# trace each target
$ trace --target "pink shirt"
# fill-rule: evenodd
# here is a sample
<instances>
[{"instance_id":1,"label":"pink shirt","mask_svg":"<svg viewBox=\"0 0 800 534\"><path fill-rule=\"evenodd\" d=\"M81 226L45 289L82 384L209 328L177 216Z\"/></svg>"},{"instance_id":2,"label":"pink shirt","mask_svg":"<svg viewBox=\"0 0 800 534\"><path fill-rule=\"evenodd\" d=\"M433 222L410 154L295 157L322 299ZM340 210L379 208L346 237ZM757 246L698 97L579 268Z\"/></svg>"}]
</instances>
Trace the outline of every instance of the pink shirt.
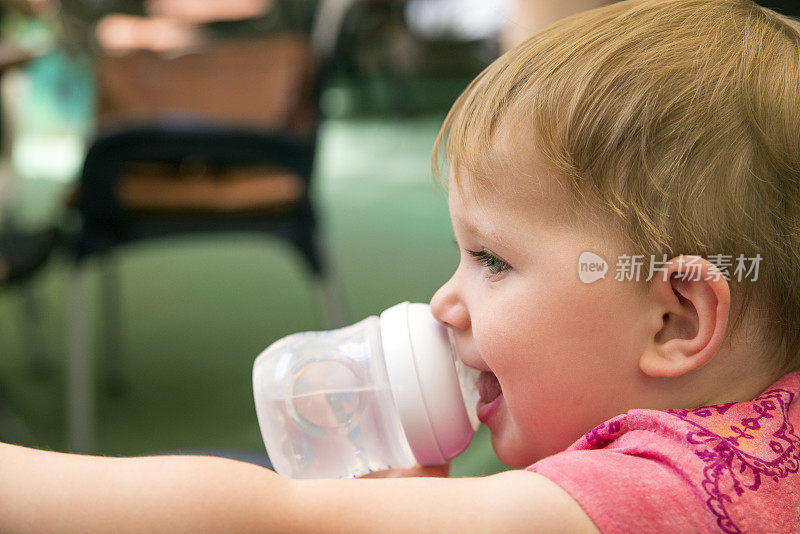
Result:
<instances>
[{"instance_id":1,"label":"pink shirt","mask_svg":"<svg viewBox=\"0 0 800 534\"><path fill-rule=\"evenodd\" d=\"M753 401L709 406L691 410L632 410L603 423L585 435L566 450L531 465L527 470L542 474L567 491L582 507L602 532L800 532L800 439L795 429L800 427L800 371L784 376Z\"/></svg>"}]
</instances>

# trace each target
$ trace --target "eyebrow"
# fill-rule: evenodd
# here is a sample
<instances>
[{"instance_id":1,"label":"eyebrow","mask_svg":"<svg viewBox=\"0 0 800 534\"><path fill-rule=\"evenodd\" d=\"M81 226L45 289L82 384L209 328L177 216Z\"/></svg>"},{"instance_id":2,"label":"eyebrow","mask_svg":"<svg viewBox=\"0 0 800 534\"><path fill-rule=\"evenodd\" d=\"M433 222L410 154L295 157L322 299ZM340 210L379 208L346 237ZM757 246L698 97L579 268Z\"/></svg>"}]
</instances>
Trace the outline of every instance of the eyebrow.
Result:
<instances>
[{"instance_id":1,"label":"eyebrow","mask_svg":"<svg viewBox=\"0 0 800 534\"><path fill-rule=\"evenodd\" d=\"M497 232L485 232L478 228L473 224L458 217L454 217L454 223L456 220L463 229L463 230L476 236L484 240L488 240L498 242L505 248L512 248L510 244L504 236Z\"/></svg>"}]
</instances>

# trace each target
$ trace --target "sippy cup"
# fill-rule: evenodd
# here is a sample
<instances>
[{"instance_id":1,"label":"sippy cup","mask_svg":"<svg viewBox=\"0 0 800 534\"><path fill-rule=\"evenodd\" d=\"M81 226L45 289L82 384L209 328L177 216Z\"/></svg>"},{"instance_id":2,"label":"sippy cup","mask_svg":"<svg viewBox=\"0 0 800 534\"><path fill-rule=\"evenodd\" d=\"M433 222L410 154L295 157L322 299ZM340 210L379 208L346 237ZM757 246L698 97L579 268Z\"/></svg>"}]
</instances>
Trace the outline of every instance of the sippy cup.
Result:
<instances>
[{"instance_id":1,"label":"sippy cup","mask_svg":"<svg viewBox=\"0 0 800 534\"><path fill-rule=\"evenodd\" d=\"M449 331L434 319L427 304L404 302L347 327L323 332L302 332L277 340L257 357L253 371L254 395L259 424L270 460L279 474L293 478L348 478L390 468L408 468L418 465L441 465L466 449L478 425L476 413L478 371L464 366L458 358Z\"/></svg>"}]
</instances>

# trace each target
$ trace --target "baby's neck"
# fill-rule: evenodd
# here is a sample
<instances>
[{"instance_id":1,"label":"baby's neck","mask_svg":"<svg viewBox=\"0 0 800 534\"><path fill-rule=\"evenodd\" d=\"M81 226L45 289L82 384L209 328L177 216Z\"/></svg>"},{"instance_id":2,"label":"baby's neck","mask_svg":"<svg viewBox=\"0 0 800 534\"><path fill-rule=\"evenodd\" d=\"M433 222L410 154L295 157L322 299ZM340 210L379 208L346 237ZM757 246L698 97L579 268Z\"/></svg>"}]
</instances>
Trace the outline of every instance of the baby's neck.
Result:
<instances>
[{"instance_id":1,"label":"baby's neck","mask_svg":"<svg viewBox=\"0 0 800 534\"><path fill-rule=\"evenodd\" d=\"M741 350L737 352L731 351L728 346L722 348L704 365L680 376L672 377L645 377L640 385L645 407L661 410L676 409L692 409L704 406L751 401L768 388L785 373L769 362L770 355L758 354Z\"/></svg>"},{"instance_id":2,"label":"baby's neck","mask_svg":"<svg viewBox=\"0 0 800 534\"><path fill-rule=\"evenodd\" d=\"M690 380L687 391L697 391L697 406L752 401L786 373L778 368L770 359L771 355L745 350L741 346L737 352L726 346L720 349L708 363L696 371L697 375Z\"/></svg>"}]
</instances>

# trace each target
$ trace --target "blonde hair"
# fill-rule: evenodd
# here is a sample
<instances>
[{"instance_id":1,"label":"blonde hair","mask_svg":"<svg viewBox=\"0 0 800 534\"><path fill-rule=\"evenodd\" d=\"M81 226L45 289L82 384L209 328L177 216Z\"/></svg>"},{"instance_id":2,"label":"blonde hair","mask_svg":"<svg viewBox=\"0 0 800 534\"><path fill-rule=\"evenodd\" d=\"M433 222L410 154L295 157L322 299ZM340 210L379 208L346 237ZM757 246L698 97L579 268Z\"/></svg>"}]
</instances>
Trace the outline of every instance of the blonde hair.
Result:
<instances>
[{"instance_id":1,"label":"blonde hair","mask_svg":"<svg viewBox=\"0 0 800 534\"><path fill-rule=\"evenodd\" d=\"M731 333L748 310L761 319L760 333L777 357L776 366L784 371L800 366L800 217L800 26L797 21L760 7L748 0L630 0L583 13L558 22L499 58L470 84L447 115L434 147L433 166L439 179L440 146L457 177L485 189L492 187L492 171L499 164L516 166L519 181L530 175L520 154L535 154L573 194L575 210L602 212L614 220L637 254L682 254L762 257L757 282L730 280L733 305ZM509 139L514 148L500 148Z\"/></svg>"}]
</instances>

